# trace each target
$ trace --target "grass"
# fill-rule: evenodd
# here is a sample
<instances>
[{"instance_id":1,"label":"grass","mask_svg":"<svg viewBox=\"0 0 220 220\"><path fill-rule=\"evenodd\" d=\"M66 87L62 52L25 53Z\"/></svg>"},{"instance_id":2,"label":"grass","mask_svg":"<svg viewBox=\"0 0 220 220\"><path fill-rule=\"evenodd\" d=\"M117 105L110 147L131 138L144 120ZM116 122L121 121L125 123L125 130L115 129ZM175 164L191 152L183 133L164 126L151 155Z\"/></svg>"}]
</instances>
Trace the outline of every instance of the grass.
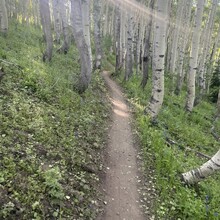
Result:
<instances>
[{"instance_id":1,"label":"grass","mask_svg":"<svg viewBox=\"0 0 220 220\"><path fill-rule=\"evenodd\" d=\"M12 21L7 38L0 36L0 67L3 67L5 75L0 83L0 175L0 219L95 219L100 209L98 188L99 182L98 172L101 168L101 150L104 145L106 124L102 122L108 117L108 107L105 96L106 90L103 82L98 73L93 73L92 83L86 93L81 96L74 91L74 85L79 75L78 53L75 47L71 47L69 54L65 55L54 53L52 63L43 63L41 58L43 49L41 38L41 30L31 26L23 26Z\"/></svg>"},{"instance_id":2,"label":"grass","mask_svg":"<svg viewBox=\"0 0 220 220\"><path fill-rule=\"evenodd\" d=\"M144 115L144 110L147 104L151 94L151 88L150 81L144 91L140 88L141 76L136 74L127 82L123 82L123 72L116 78L124 88L128 98L135 108L135 114L136 126L142 145L141 153L146 172L150 166L155 168L155 180L157 188L157 203L155 207L155 211L156 219L166 219L191 220L198 219L203 220L207 219L214 220L220 219L220 210L219 206L220 202L219 194L220 188L219 182L220 176L216 174L199 183L193 187L184 186L181 182L179 177L181 173L188 171L204 163L206 159L196 156L195 150L211 156L215 154L220 147L220 145L211 134L211 128L213 124L216 111L216 107L206 101L201 102L198 106L196 106L191 114L184 112L186 92L184 91L178 96L171 96L168 91L170 80L166 76L165 83L166 93L164 103L159 115L156 123L152 124L149 118ZM217 133L219 130L219 120L215 124ZM109 56L107 60L113 64L113 58ZM148 173L145 174L147 179ZM170 144L172 142L176 144Z\"/></svg>"}]
</instances>

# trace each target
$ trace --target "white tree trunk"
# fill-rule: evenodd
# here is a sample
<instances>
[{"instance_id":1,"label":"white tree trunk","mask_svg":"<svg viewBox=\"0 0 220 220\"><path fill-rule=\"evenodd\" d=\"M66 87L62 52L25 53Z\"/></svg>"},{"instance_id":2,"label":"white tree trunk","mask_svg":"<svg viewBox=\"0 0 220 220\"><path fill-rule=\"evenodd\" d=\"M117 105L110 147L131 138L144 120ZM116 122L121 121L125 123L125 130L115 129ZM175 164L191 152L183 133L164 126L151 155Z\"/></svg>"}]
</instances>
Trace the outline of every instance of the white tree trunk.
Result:
<instances>
[{"instance_id":1,"label":"white tree trunk","mask_svg":"<svg viewBox=\"0 0 220 220\"><path fill-rule=\"evenodd\" d=\"M117 5L116 11L115 15L116 13L115 23L116 21L115 26L115 44L116 58L115 73L117 74L120 68L121 56L121 41L120 37L121 38L120 34L121 32L121 18L120 5Z\"/></svg>"},{"instance_id":2,"label":"white tree trunk","mask_svg":"<svg viewBox=\"0 0 220 220\"><path fill-rule=\"evenodd\" d=\"M41 21L44 34L44 37L46 41L46 50L43 55L43 61L47 61L46 60L50 61L52 58L53 43L51 27L50 9L49 6L49 0L40 0L40 9Z\"/></svg>"},{"instance_id":3,"label":"white tree trunk","mask_svg":"<svg viewBox=\"0 0 220 220\"><path fill-rule=\"evenodd\" d=\"M124 80L127 81L132 75L133 71L132 67L133 68L132 50L133 39L132 30L132 22L133 24L132 20L133 18L130 13L129 11L127 14L127 45L126 60L126 64L125 75Z\"/></svg>"},{"instance_id":4,"label":"white tree trunk","mask_svg":"<svg viewBox=\"0 0 220 220\"><path fill-rule=\"evenodd\" d=\"M153 119L156 118L162 105L164 96L164 70L166 47L166 38L167 40L166 34L167 30L168 14L168 9L169 1L159 0L157 2L157 8L155 18L155 23L153 49L153 80L153 84L152 93L148 108L148 113Z\"/></svg>"},{"instance_id":5,"label":"white tree trunk","mask_svg":"<svg viewBox=\"0 0 220 220\"><path fill-rule=\"evenodd\" d=\"M66 0L59 0L60 17L61 19L62 26L62 30L64 41L62 46L59 50L65 53L66 54L68 52L69 48L69 41L68 24L67 11Z\"/></svg>"},{"instance_id":6,"label":"white tree trunk","mask_svg":"<svg viewBox=\"0 0 220 220\"><path fill-rule=\"evenodd\" d=\"M210 57L210 61L209 62L211 65L207 72L206 88L207 91L205 92L209 93L209 90L211 78L213 71L214 63L216 60L216 52L219 47L220 37L220 25L219 25L216 38L215 38L213 47L212 52Z\"/></svg>"},{"instance_id":7,"label":"white tree trunk","mask_svg":"<svg viewBox=\"0 0 220 220\"><path fill-rule=\"evenodd\" d=\"M6 34L8 30L8 18L7 11L6 7L5 0L0 0L0 32L4 34Z\"/></svg>"},{"instance_id":8,"label":"white tree trunk","mask_svg":"<svg viewBox=\"0 0 220 220\"><path fill-rule=\"evenodd\" d=\"M182 18L184 6L185 2L183 1L179 1L178 4L176 19L174 33L174 38L172 40L172 53L170 69L172 75L176 75L176 66L177 54L177 50L179 38L180 30L182 26Z\"/></svg>"},{"instance_id":9,"label":"white tree trunk","mask_svg":"<svg viewBox=\"0 0 220 220\"><path fill-rule=\"evenodd\" d=\"M120 34L121 38L120 40L121 42L120 44L122 48L121 55L121 64L123 67L123 69L125 65L126 49L126 36L125 23L125 19L126 17L125 12L124 14L122 10L121 13L121 30Z\"/></svg>"},{"instance_id":10,"label":"white tree trunk","mask_svg":"<svg viewBox=\"0 0 220 220\"><path fill-rule=\"evenodd\" d=\"M81 69L81 73L78 86L78 90L81 94L82 93L87 89L91 80L91 74L92 70L91 61L88 45L85 40L84 35L82 17L82 0L71 0L71 4L72 20L74 37L76 44L80 54Z\"/></svg>"},{"instance_id":11,"label":"white tree trunk","mask_svg":"<svg viewBox=\"0 0 220 220\"><path fill-rule=\"evenodd\" d=\"M53 13L54 23L55 39L58 44L60 43L60 12L59 7L59 3L58 1L60 0L54 0L52 1L53 7Z\"/></svg>"},{"instance_id":12,"label":"white tree trunk","mask_svg":"<svg viewBox=\"0 0 220 220\"><path fill-rule=\"evenodd\" d=\"M186 53L187 46L187 42L189 41L191 33L190 28L190 24L192 8L192 3L191 1L187 1L185 7L183 14L184 14L183 20L185 24L185 26L184 30L187 30L185 31L181 30L181 35L180 44L179 55L177 73L177 80L175 92L176 95L179 95L180 91L181 91L183 82L185 75L184 64L184 60Z\"/></svg>"},{"instance_id":13,"label":"white tree trunk","mask_svg":"<svg viewBox=\"0 0 220 220\"><path fill-rule=\"evenodd\" d=\"M83 29L84 37L89 50L89 54L91 65L92 66L93 66L92 61L92 53L91 48L90 31L90 0L83 0L81 1L82 3L82 15Z\"/></svg>"},{"instance_id":14,"label":"white tree trunk","mask_svg":"<svg viewBox=\"0 0 220 220\"><path fill-rule=\"evenodd\" d=\"M202 53L201 61L200 64L199 79L200 97L201 99L203 95L205 90L206 82L205 74L206 72L206 67L208 59L207 59L210 53L210 46L212 38L212 34L214 23L214 18L216 13L217 5L218 0L213 0L212 4L211 13L210 11L209 19L207 23L207 26L205 34L204 43L204 47Z\"/></svg>"},{"instance_id":15,"label":"white tree trunk","mask_svg":"<svg viewBox=\"0 0 220 220\"><path fill-rule=\"evenodd\" d=\"M97 69L101 69L102 52L101 37L101 0L94 0L94 12L93 16L94 20L94 38L96 54L95 61L95 68Z\"/></svg>"},{"instance_id":16,"label":"white tree trunk","mask_svg":"<svg viewBox=\"0 0 220 220\"><path fill-rule=\"evenodd\" d=\"M154 8L155 0L150 0L149 11L150 9L149 15L147 20L147 24L145 38L145 44L143 53L143 75L141 83L142 88L145 88L146 85L149 77L150 59L151 42L151 38L153 26L153 12Z\"/></svg>"},{"instance_id":17,"label":"white tree trunk","mask_svg":"<svg viewBox=\"0 0 220 220\"><path fill-rule=\"evenodd\" d=\"M220 117L220 88L218 94L217 107L217 117Z\"/></svg>"},{"instance_id":18,"label":"white tree trunk","mask_svg":"<svg viewBox=\"0 0 220 220\"><path fill-rule=\"evenodd\" d=\"M211 159L198 168L187 172L182 174L183 180L188 184L193 184L202 180L212 174L216 171L220 169L220 149Z\"/></svg>"},{"instance_id":19,"label":"white tree trunk","mask_svg":"<svg viewBox=\"0 0 220 220\"><path fill-rule=\"evenodd\" d=\"M180 1L178 2L177 11L175 25L174 32L174 36L172 40L172 46L171 53L172 55L170 61L170 73L172 80L172 85L170 90L173 94L174 90L174 86L176 79L177 73L177 69L179 68L179 64L178 66L177 63L179 56L179 52L178 48L180 41L180 31L182 27L182 24L186 22L184 21L183 20L183 11L186 5L186 1Z\"/></svg>"},{"instance_id":20,"label":"white tree trunk","mask_svg":"<svg viewBox=\"0 0 220 220\"><path fill-rule=\"evenodd\" d=\"M107 36L108 32L109 18L109 10L110 6L109 5L109 1L106 1L105 7L104 20L103 35L106 36Z\"/></svg>"},{"instance_id":21,"label":"white tree trunk","mask_svg":"<svg viewBox=\"0 0 220 220\"><path fill-rule=\"evenodd\" d=\"M186 107L185 107L187 111L191 112L193 108L194 104L195 96L195 77L198 66L198 56L200 41L200 35L202 22L203 12L204 8L205 0L198 0L197 6L197 10L195 20L195 24L193 32L193 36L191 48L190 63L188 76L187 83L187 94Z\"/></svg>"}]
</instances>

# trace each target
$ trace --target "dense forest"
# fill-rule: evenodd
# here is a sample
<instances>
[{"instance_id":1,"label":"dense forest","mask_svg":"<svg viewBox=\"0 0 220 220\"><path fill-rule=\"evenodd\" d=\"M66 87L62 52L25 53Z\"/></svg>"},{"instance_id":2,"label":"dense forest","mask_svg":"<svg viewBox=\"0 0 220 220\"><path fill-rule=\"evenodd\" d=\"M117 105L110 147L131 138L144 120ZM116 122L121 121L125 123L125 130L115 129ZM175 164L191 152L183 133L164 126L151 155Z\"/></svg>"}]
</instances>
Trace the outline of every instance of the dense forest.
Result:
<instances>
[{"instance_id":1,"label":"dense forest","mask_svg":"<svg viewBox=\"0 0 220 220\"><path fill-rule=\"evenodd\" d=\"M220 176L217 172L220 168L220 0L57 0L0 0L0 219L31 219L35 220L48 219L114 219L102 214L108 209L105 194L111 193L102 189L109 169L107 162L108 158L106 149L113 119L112 93L109 89L109 79L106 74L122 88L131 116L117 106L122 118L129 117L132 130L131 138L135 143L137 150L134 161L140 177L137 181L141 211L146 219L184 219L215 220L220 219ZM121 135L122 140L118 147L128 140ZM116 96L121 91L114 86ZM116 213L119 219L124 219L120 213Z\"/></svg>"}]
</instances>

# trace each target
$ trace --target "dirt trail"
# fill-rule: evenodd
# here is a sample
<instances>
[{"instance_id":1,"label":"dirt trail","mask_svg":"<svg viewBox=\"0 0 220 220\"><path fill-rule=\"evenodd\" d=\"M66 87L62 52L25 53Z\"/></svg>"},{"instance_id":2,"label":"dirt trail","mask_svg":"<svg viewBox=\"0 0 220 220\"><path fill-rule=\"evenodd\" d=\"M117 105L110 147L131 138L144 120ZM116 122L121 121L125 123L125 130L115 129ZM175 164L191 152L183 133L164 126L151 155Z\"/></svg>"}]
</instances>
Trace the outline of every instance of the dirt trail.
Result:
<instances>
[{"instance_id":1,"label":"dirt trail","mask_svg":"<svg viewBox=\"0 0 220 220\"><path fill-rule=\"evenodd\" d=\"M110 92L113 109L112 116L112 123L111 127L109 131L109 138L106 156L106 166L107 166L104 186L103 186L106 193L105 199L106 203L105 210L103 216L99 219L104 220L145 220L141 211L137 184L138 180L138 171L136 157L137 157L137 153L133 143L132 133L130 123L130 118L129 109L124 98L120 89L114 81L109 78L108 72L103 72L103 76L105 80Z\"/></svg>"}]
</instances>

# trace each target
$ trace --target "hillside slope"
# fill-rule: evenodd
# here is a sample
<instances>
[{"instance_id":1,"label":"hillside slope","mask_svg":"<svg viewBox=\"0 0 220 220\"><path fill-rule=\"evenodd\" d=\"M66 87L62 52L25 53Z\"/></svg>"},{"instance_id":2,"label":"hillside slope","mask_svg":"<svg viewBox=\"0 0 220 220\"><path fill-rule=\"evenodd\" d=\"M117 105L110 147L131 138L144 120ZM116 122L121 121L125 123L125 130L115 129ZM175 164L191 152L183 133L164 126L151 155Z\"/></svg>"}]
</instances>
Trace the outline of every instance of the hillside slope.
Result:
<instances>
[{"instance_id":1,"label":"hillside slope","mask_svg":"<svg viewBox=\"0 0 220 220\"><path fill-rule=\"evenodd\" d=\"M77 76L80 71L78 62L79 56L75 47L71 47L69 54L63 55L55 53L51 63L43 63L41 59L43 48L41 30L31 26L20 25L12 22L7 38L0 37L0 66L4 75L0 83L0 205L0 219L95 219L99 209L98 199L100 195L97 190L99 183L98 170L102 169L100 149L104 146L106 124L102 122L108 117L108 106L106 102L106 91L103 82L98 73L94 73L92 83L86 93L80 96L74 91L74 85L77 80Z\"/></svg>"}]
</instances>

